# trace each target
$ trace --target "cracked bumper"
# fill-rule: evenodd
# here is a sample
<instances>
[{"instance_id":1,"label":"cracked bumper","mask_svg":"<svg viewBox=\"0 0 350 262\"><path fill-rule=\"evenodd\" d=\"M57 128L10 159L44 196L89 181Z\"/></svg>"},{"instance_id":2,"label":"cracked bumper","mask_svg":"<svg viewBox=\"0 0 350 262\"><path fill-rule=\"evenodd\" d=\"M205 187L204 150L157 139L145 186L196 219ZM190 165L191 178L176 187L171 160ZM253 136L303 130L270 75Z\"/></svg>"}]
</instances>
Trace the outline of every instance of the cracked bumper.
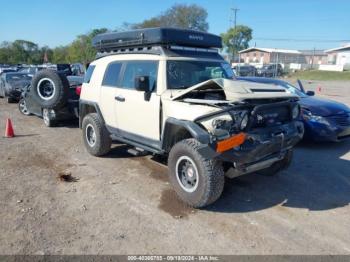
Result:
<instances>
[{"instance_id":1,"label":"cracked bumper","mask_svg":"<svg viewBox=\"0 0 350 262\"><path fill-rule=\"evenodd\" d=\"M247 138L243 144L222 153L216 152L216 144L208 145L204 145L199 150L200 153L209 158L215 158L225 162L230 162L237 168L242 167L246 167L250 165L255 165L260 162L269 162L268 159L275 159L275 162L281 159L289 149L293 147L302 139L304 132L303 122L296 121L294 122L276 127L257 129L247 133Z\"/></svg>"}]
</instances>

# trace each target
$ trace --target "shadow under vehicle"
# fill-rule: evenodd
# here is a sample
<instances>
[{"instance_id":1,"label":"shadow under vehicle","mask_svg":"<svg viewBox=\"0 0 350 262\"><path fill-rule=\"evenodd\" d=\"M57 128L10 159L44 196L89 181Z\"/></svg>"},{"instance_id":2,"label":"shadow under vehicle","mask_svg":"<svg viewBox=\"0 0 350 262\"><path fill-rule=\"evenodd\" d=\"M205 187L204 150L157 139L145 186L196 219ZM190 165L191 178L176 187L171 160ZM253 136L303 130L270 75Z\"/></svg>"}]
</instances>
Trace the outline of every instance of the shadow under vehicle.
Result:
<instances>
[{"instance_id":1,"label":"shadow under vehicle","mask_svg":"<svg viewBox=\"0 0 350 262\"><path fill-rule=\"evenodd\" d=\"M297 145L295 152L293 161L288 169L281 172L279 176L273 177L256 176L253 174L233 179L227 181L223 195L214 206L207 208L207 211L227 213L249 213L267 209L278 206L287 209L305 209L311 211L316 211L331 210L349 205L350 201L350 186L349 182L350 166L350 159L343 156L349 154L350 144L350 140L346 140L340 144L328 142L315 144L315 143L303 142Z\"/></svg>"}]
</instances>

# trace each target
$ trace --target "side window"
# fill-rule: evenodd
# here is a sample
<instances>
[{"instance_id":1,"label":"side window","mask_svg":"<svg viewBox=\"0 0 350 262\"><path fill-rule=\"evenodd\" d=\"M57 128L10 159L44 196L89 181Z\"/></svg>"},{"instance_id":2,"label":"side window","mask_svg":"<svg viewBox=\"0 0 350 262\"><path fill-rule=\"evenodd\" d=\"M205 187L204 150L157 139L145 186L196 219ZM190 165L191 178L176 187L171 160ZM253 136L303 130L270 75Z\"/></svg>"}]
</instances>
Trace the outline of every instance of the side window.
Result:
<instances>
[{"instance_id":1,"label":"side window","mask_svg":"<svg viewBox=\"0 0 350 262\"><path fill-rule=\"evenodd\" d=\"M150 91L152 91L156 90L157 79L158 69L158 62L156 61L131 61L125 63L125 68L121 86L124 88L130 89L134 89L135 87L135 77L140 76L148 76L150 80Z\"/></svg>"},{"instance_id":2,"label":"side window","mask_svg":"<svg viewBox=\"0 0 350 262\"><path fill-rule=\"evenodd\" d=\"M102 84L102 85L106 86L117 87L121 69L122 67L122 62L117 62L109 64L106 70Z\"/></svg>"},{"instance_id":3,"label":"side window","mask_svg":"<svg viewBox=\"0 0 350 262\"><path fill-rule=\"evenodd\" d=\"M93 72L95 68L95 66L94 65L90 65L88 68L86 73L84 77L84 81L82 82L86 83L89 83L91 79Z\"/></svg>"}]
</instances>

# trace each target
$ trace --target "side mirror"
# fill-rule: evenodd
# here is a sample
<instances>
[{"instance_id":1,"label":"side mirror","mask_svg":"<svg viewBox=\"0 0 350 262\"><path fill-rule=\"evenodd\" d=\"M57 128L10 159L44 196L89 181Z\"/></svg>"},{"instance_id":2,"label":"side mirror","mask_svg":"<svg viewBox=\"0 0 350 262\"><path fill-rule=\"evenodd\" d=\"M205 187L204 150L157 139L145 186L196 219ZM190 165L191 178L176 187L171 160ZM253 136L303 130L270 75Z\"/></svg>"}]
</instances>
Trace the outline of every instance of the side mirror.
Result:
<instances>
[{"instance_id":1,"label":"side mirror","mask_svg":"<svg viewBox=\"0 0 350 262\"><path fill-rule=\"evenodd\" d=\"M149 92L150 90L150 83L149 76L139 76L135 77L135 89L138 91Z\"/></svg>"},{"instance_id":2,"label":"side mirror","mask_svg":"<svg viewBox=\"0 0 350 262\"><path fill-rule=\"evenodd\" d=\"M308 91L307 90L306 95L310 96L314 96L315 94L315 92L313 91Z\"/></svg>"}]
</instances>

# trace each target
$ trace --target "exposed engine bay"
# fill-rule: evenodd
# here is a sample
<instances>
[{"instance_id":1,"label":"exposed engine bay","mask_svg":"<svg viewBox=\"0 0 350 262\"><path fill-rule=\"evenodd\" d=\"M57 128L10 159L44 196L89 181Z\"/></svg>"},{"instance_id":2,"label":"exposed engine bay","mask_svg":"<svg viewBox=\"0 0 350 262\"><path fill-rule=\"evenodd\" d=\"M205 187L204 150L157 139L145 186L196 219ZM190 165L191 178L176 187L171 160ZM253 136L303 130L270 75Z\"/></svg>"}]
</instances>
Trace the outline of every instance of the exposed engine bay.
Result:
<instances>
[{"instance_id":1,"label":"exposed engine bay","mask_svg":"<svg viewBox=\"0 0 350 262\"><path fill-rule=\"evenodd\" d=\"M248 84L238 81L223 79L214 79L199 84L193 87L186 89L174 98L180 101L193 104L199 104L211 106L222 109L220 111L199 117L195 121L209 132L218 138L223 139L237 133L260 128L279 126L290 122L298 118L300 113L300 107L297 103L298 99L284 89L280 89L270 85Z\"/></svg>"}]
</instances>

